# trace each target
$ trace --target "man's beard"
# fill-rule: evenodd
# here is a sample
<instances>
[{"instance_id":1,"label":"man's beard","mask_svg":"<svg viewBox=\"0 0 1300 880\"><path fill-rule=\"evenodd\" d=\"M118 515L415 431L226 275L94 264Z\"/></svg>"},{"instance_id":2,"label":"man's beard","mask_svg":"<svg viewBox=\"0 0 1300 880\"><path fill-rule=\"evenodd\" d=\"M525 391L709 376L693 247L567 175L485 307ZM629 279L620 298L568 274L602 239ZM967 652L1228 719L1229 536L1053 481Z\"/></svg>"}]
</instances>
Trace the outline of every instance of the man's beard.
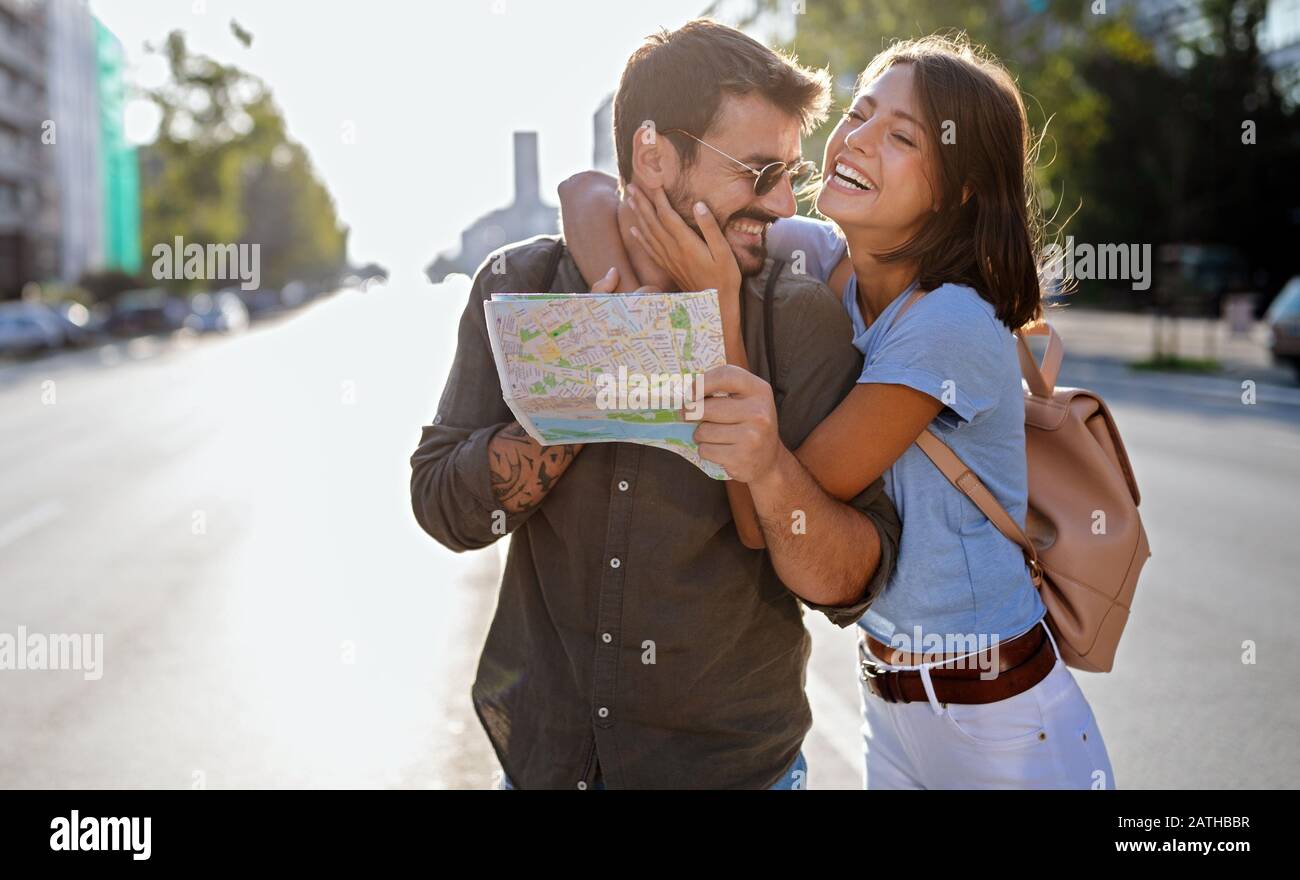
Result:
<instances>
[{"instance_id":1,"label":"man's beard","mask_svg":"<svg viewBox=\"0 0 1300 880\"><path fill-rule=\"evenodd\" d=\"M723 221L714 215L724 236L731 223L737 220L747 219L764 225L763 237L758 244L737 246L728 239L728 245L736 261L742 278L756 276L763 270L767 258L766 243L766 226L779 218L756 209L747 209L733 213ZM665 191L670 203L682 219L698 234L702 235L692 210L692 204L703 199L692 196L685 181L680 181L676 184L668 186Z\"/></svg>"}]
</instances>

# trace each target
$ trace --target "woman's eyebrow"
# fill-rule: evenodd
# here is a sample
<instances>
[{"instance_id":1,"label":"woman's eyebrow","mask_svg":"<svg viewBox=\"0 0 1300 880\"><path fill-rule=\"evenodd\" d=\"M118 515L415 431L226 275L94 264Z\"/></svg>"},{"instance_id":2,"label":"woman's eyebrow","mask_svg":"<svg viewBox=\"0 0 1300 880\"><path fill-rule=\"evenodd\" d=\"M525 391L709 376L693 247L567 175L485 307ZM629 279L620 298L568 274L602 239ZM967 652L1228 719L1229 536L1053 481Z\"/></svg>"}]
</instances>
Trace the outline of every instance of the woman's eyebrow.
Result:
<instances>
[{"instance_id":1,"label":"woman's eyebrow","mask_svg":"<svg viewBox=\"0 0 1300 880\"><path fill-rule=\"evenodd\" d=\"M894 109L890 115L901 118L910 122L923 130L924 127L920 120L905 111L898 109ZM877 110L878 104L875 98L868 94L864 94L860 98L868 103L873 111Z\"/></svg>"}]
</instances>

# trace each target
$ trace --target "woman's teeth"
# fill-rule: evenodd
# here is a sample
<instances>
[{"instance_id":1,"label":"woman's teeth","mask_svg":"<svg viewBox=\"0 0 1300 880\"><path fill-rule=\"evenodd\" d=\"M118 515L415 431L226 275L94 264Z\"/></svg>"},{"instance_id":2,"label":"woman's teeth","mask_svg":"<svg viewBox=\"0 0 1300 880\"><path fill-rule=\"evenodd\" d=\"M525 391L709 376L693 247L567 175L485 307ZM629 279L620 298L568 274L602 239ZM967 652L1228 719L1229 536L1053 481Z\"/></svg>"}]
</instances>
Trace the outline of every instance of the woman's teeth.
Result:
<instances>
[{"instance_id":1,"label":"woman's teeth","mask_svg":"<svg viewBox=\"0 0 1300 880\"><path fill-rule=\"evenodd\" d=\"M855 169L842 163L837 163L835 167L835 176L845 181L851 186L864 190L872 190L874 187L867 178Z\"/></svg>"}]
</instances>

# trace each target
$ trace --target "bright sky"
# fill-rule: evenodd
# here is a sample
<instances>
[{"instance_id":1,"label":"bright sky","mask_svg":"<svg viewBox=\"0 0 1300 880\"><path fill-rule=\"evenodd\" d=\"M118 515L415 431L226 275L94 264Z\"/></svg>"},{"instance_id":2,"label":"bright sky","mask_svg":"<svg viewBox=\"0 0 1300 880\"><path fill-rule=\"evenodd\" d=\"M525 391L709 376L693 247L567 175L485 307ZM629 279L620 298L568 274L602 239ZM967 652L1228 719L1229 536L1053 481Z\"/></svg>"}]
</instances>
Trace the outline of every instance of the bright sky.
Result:
<instances>
[{"instance_id":1,"label":"bright sky","mask_svg":"<svg viewBox=\"0 0 1300 880\"><path fill-rule=\"evenodd\" d=\"M654 0L646 3L585 0L273 0L91 0L91 10L124 44L135 83L158 83L166 68L142 49L146 41L160 42L173 28L185 31L194 50L241 67L267 81L286 117L291 135L307 147L318 170L338 202L341 219L351 227L350 256L354 261L378 260L399 277L413 278L438 252L458 245L460 230L477 217L510 201L512 194L512 131L538 130L543 195L552 194L560 179L591 164L594 109L615 86L626 58L645 36L661 26L673 29L701 12L708 0ZM151 141L156 120L144 105L128 110L128 133L138 141ZM247 50L230 32L232 18L255 36ZM351 125L356 143L345 142L344 131Z\"/></svg>"}]
</instances>

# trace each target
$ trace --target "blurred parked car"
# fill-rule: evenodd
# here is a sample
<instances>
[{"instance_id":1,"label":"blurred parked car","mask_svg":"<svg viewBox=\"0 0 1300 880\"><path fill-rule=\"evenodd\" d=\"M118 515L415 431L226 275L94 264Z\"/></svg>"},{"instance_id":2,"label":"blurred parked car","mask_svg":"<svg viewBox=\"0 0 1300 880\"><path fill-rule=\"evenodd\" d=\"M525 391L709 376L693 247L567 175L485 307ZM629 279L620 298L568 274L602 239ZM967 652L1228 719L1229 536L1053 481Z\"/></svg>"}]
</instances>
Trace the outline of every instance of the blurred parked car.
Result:
<instances>
[{"instance_id":1,"label":"blurred parked car","mask_svg":"<svg viewBox=\"0 0 1300 880\"><path fill-rule=\"evenodd\" d=\"M386 284L389 279L389 273L387 269L377 263L371 262L358 269L355 276L359 279L359 285L361 290L368 290L374 286Z\"/></svg>"},{"instance_id":2,"label":"blurred parked car","mask_svg":"<svg viewBox=\"0 0 1300 880\"><path fill-rule=\"evenodd\" d=\"M107 328L116 335L125 336L170 332L180 328L190 310L185 302L160 289L128 291L121 295L114 304Z\"/></svg>"},{"instance_id":3,"label":"blurred parked car","mask_svg":"<svg viewBox=\"0 0 1300 880\"><path fill-rule=\"evenodd\" d=\"M73 301L65 301L46 307L59 324L63 332L65 345L84 346L92 343L103 328L106 316L101 313L97 314L80 303Z\"/></svg>"},{"instance_id":4,"label":"blurred parked car","mask_svg":"<svg viewBox=\"0 0 1300 880\"><path fill-rule=\"evenodd\" d=\"M306 302L312 296L312 289L303 281L292 281L284 286L280 296L282 304L287 308L294 308Z\"/></svg>"},{"instance_id":5,"label":"blurred parked car","mask_svg":"<svg viewBox=\"0 0 1300 880\"><path fill-rule=\"evenodd\" d=\"M1229 293L1247 288L1248 264L1242 251L1233 245L1166 244L1158 249L1155 281L1152 291L1157 306L1181 314L1219 317L1223 312L1224 297Z\"/></svg>"},{"instance_id":6,"label":"blurred parked car","mask_svg":"<svg viewBox=\"0 0 1300 880\"><path fill-rule=\"evenodd\" d=\"M1300 379L1300 276L1295 276L1287 283L1269 307L1265 315L1264 320L1270 331L1270 345L1274 360L1278 362L1289 362L1297 372L1297 378Z\"/></svg>"},{"instance_id":7,"label":"blurred parked car","mask_svg":"<svg viewBox=\"0 0 1300 880\"><path fill-rule=\"evenodd\" d=\"M376 269L371 275L365 271L346 274L339 279L339 286L343 288L357 290L365 292L387 283L388 277L386 270Z\"/></svg>"},{"instance_id":8,"label":"blurred parked car","mask_svg":"<svg viewBox=\"0 0 1300 880\"><path fill-rule=\"evenodd\" d=\"M266 287L252 290L245 290L237 288L231 290L241 301L245 306L250 316L256 318L278 311L283 307L280 297L280 291L274 288Z\"/></svg>"},{"instance_id":9,"label":"blurred parked car","mask_svg":"<svg viewBox=\"0 0 1300 880\"><path fill-rule=\"evenodd\" d=\"M24 302L0 303L0 354L24 356L57 349L65 345L65 334L57 319L49 309L40 304Z\"/></svg>"},{"instance_id":10,"label":"blurred parked car","mask_svg":"<svg viewBox=\"0 0 1300 880\"><path fill-rule=\"evenodd\" d=\"M183 324L185 328L201 333L206 332L231 332L245 329L249 323L249 312L241 299L232 291L221 291L214 294L201 293L192 298L190 305L191 313L185 317Z\"/></svg>"}]
</instances>

